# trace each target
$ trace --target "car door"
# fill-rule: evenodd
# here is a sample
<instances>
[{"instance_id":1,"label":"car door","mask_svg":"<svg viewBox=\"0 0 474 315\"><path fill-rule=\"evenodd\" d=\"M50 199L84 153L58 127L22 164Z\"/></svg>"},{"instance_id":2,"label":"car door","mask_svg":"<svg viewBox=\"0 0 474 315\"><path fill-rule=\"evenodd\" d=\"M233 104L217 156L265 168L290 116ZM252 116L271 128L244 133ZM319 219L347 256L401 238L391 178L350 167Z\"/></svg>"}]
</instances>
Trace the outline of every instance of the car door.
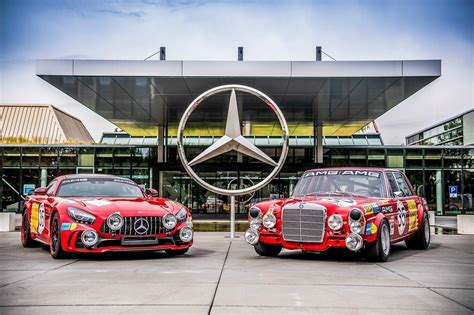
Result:
<instances>
[{"instance_id":1,"label":"car door","mask_svg":"<svg viewBox=\"0 0 474 315\"><path fill-rule=\"evenodd\" d=\"M400 198L402 201L406 210L406 221L405 235L409 234L417 230L418 222L418 207L422 200L416 196L405 175L401 172L395 172L394 175L398 185L404 196Z\"/></svg>"},{"instance_id":2,"label":"car door","mask_svg":"<svg viewBox=\"0 0 474 315\"><path fill-rule=\"evenodd\" d=\"M54 180L47 186L46 194L38 196L35 199L32 203L31 210L31 228L32 232L36 233L39 239L45 242L49 242L49 225L50 217L52 209L52 202L55 200L52 196L55 190L57 182L58 181Z\"/></svg>"},{"instance_id":3,"label":"car door","mask_svg":"<svg viewBox=\"0 0 474 315\"><path fill-rule=\"evenodd\" d=\"M393 239L397 239L404 235L399 232L404 230L405 222L405 216L406 214L403 202L400 200L401 194L396 180L393 172L387 172L386 175L388 183L390 200L391 212L385 210L385 207L382 207L382 212L385 214L389 221L390 229L390 233Z\"/></svg>"},{"instance_id":4,"label":"car door","mask_svg":"<svg viewBox=\"0 0 474 315\"><path fill-rule=\"evenodd\" d=\"M52 217L51 216L55 201L54 194L56 190L58 182L57 180L53 180L49 186L48 187L48 191L47 189L45 198L46 197L43 201L42 206L42 214L44 215L43 224L44 224L43 229L43 235L42 235L44 238L49 240L50 232L51 221ZM40 210L40 214L41 216L41 212Z\"/></svg>"}]
</instances>

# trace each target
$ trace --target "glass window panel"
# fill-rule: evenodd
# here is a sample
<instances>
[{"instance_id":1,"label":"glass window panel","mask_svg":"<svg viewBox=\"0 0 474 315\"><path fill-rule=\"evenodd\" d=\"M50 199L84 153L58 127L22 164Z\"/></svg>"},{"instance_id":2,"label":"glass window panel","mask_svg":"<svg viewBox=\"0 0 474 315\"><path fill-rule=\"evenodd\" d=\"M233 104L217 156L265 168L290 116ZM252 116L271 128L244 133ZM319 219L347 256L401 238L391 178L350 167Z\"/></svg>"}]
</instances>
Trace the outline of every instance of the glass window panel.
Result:
<instances>
[{"instance_id":1,"label":"glass window panel","mask_svg":"<svg viewBox=\"0 0 474 315\"><path fill-rule=\"evenodd\" d=\"M406 149L405 163L407 168L422 168L423 166L423 151L420 149Z\"/></svg>"},{"instance_id":2,"label":"glass window panel","mask_svg":"<svg viewBox=\"0 0 474 315\"><path fill-rule=\"evenodd\" d=\"M79 148L78 151L78 166L85 167L93 167L95 159L94 154L94 149L92 148Z\"/></svg>"},{"instance_id":3,"label":"glass window panel","mask_svg":"<svg viewBox=\"0 0 474 315\"><path fill-rule=\"evenodd\" d=\"M22 150L22 166L24 167L39 166L39 159L40 153L39 155L40 149L37 147L23 147Z\"/></svg>"},{"instance_id":4,"label":"glass window panel","mask_svg":"<svg viewBox=\"0 0 474 315\"><path fill-rule=\"evenodd\" d=\"M453 170L444 170L444 193L446 201L444 205L444 215L455 215L460 214L463 210L463 203L461 191L461 178L462 174L461 171ZM458 190L457 196L451 196L449 192L449 186L456 186Z\"/></svg>"},{"instance_id":5,"label":"glass window panel","mask_svg":"<svg viewBox=\"0 0 474 315\"><path fill-rule=\"evenodd\" d=\"M443 157L444 163L444 167L448 169L455 168L461 168L462 164L462 158L463 150L455 149L446 149L445 148Z\"/></svg>"},{"instance_id":6,"label":"glass window panel","mask_svg":"<svg viewBox=\"0 0 474 315\"><path fill-rule=\"evenodd\" d=\"M442 166L442 150L440 149L426 149L425 152L425 167L428 168L441 168Z\"/></svg>"},{"instance_id":7,"label":"glass window panel","mask_svg":"<svg viewBox=\"0 0 474 315\"><path fill-rule=\"evenodd\" d=\"M62 147L60 148L59 149L59 154L60 158L59 159L59 163L61 168L66 167L75 167L77 164L77 153L75 148L67 147Z\"/></svg>"},{"instance_id":8,"label":"glass window panel","mask_svg":"<svg viewBox=\"0 0 474 315\"><path fill-rule=\"evenodd\" d=\"M21 152L19 147L6 147L4 148L3 159L3 166L5 167L9 167L20 166L21 156L20 152Z\"/></svg>"}]
</instances>

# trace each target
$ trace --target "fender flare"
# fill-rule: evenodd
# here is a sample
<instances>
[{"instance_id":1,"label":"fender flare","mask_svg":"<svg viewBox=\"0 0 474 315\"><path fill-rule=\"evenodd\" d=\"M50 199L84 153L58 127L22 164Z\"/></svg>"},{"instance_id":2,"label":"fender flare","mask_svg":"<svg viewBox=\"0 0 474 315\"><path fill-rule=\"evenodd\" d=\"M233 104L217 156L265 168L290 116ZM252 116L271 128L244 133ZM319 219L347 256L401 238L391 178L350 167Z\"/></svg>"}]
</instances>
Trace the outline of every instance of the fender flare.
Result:
<instances>
[{"instance_id":1,"label":"fender flare","mask_svg":"<svg viewBox=\"0 0 474 315\"><path fill-rule=\"evenodd\" d=\"M372 242L376 240L378 233L379 228L382 221L387 221L387 224L390 224L387 218L382 213L378 213L375 217L371 222L373 225L374 223L377 228L377 233L366 236L366 238L365 238L367 242Z\"/></svg>"}]
</instances>

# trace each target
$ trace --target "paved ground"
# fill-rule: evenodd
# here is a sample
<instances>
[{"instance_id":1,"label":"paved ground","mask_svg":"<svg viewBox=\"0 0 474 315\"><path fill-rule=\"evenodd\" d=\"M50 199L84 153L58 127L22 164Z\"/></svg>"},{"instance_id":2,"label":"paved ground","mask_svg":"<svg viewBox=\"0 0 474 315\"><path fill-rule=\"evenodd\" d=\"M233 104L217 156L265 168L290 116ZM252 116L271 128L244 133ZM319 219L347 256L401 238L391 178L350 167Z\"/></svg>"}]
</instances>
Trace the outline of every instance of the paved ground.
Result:
<instances>
[{"instance_id":1,"label":"paved ground","mask_svg":"<svg viewBox=\"0 0 474 315\"><path fill-rule=\"evenodd\" d=\"M45 247L25 249L21 247L18 232L0 233L0 314L129 313L162 313L229 314L348 313L461 313L472 314L474 307L474 236L434 235L431 247L426 251L408 250L402 245L397 246L387 263L377 264L365 262L362 258L285 252L279 258L263 258L256 255L252 248L239 239L232 242L221 233L197 233L195 245L185 257L168 257L160 253L76 257L68 260L53 260Z\"/></svg>"}]
</instances>

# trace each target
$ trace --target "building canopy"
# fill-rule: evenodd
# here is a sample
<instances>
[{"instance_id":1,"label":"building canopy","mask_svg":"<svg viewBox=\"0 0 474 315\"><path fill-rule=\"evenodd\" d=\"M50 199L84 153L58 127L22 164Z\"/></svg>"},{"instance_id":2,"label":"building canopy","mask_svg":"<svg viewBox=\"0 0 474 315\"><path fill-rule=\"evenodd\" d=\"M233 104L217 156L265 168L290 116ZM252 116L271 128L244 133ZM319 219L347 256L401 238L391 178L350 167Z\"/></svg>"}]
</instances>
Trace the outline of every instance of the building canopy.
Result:
<instances>
[{"instance_id":1,"label":"building canopy","mask_svg":"<svg viewBox=\"0 0 474 315\"><path fill-rule=\"evenodd\" d=\"M314 125L322 123L324 136L350 136L366 125L421 89L441 75L441 60L355 61L176 61L55 60L38 60L36 74L54 86L134 136L157 136L157 125L166 125L169 137L174 135L182 114L193 99L208 89L225 84L241 84L255 88L269 95L281 108L288 122L291 136L314 136ZM223 126L227 113L228 95L217 95L206 100L205 106L195 112L189 122L195 126L188 131L188 135L205 136L215 136L223 132ZM258 122L249 127L249 135L278 135L274 116L257 97L237 94L242 122Z\"/></svg>"}]
</instances>

